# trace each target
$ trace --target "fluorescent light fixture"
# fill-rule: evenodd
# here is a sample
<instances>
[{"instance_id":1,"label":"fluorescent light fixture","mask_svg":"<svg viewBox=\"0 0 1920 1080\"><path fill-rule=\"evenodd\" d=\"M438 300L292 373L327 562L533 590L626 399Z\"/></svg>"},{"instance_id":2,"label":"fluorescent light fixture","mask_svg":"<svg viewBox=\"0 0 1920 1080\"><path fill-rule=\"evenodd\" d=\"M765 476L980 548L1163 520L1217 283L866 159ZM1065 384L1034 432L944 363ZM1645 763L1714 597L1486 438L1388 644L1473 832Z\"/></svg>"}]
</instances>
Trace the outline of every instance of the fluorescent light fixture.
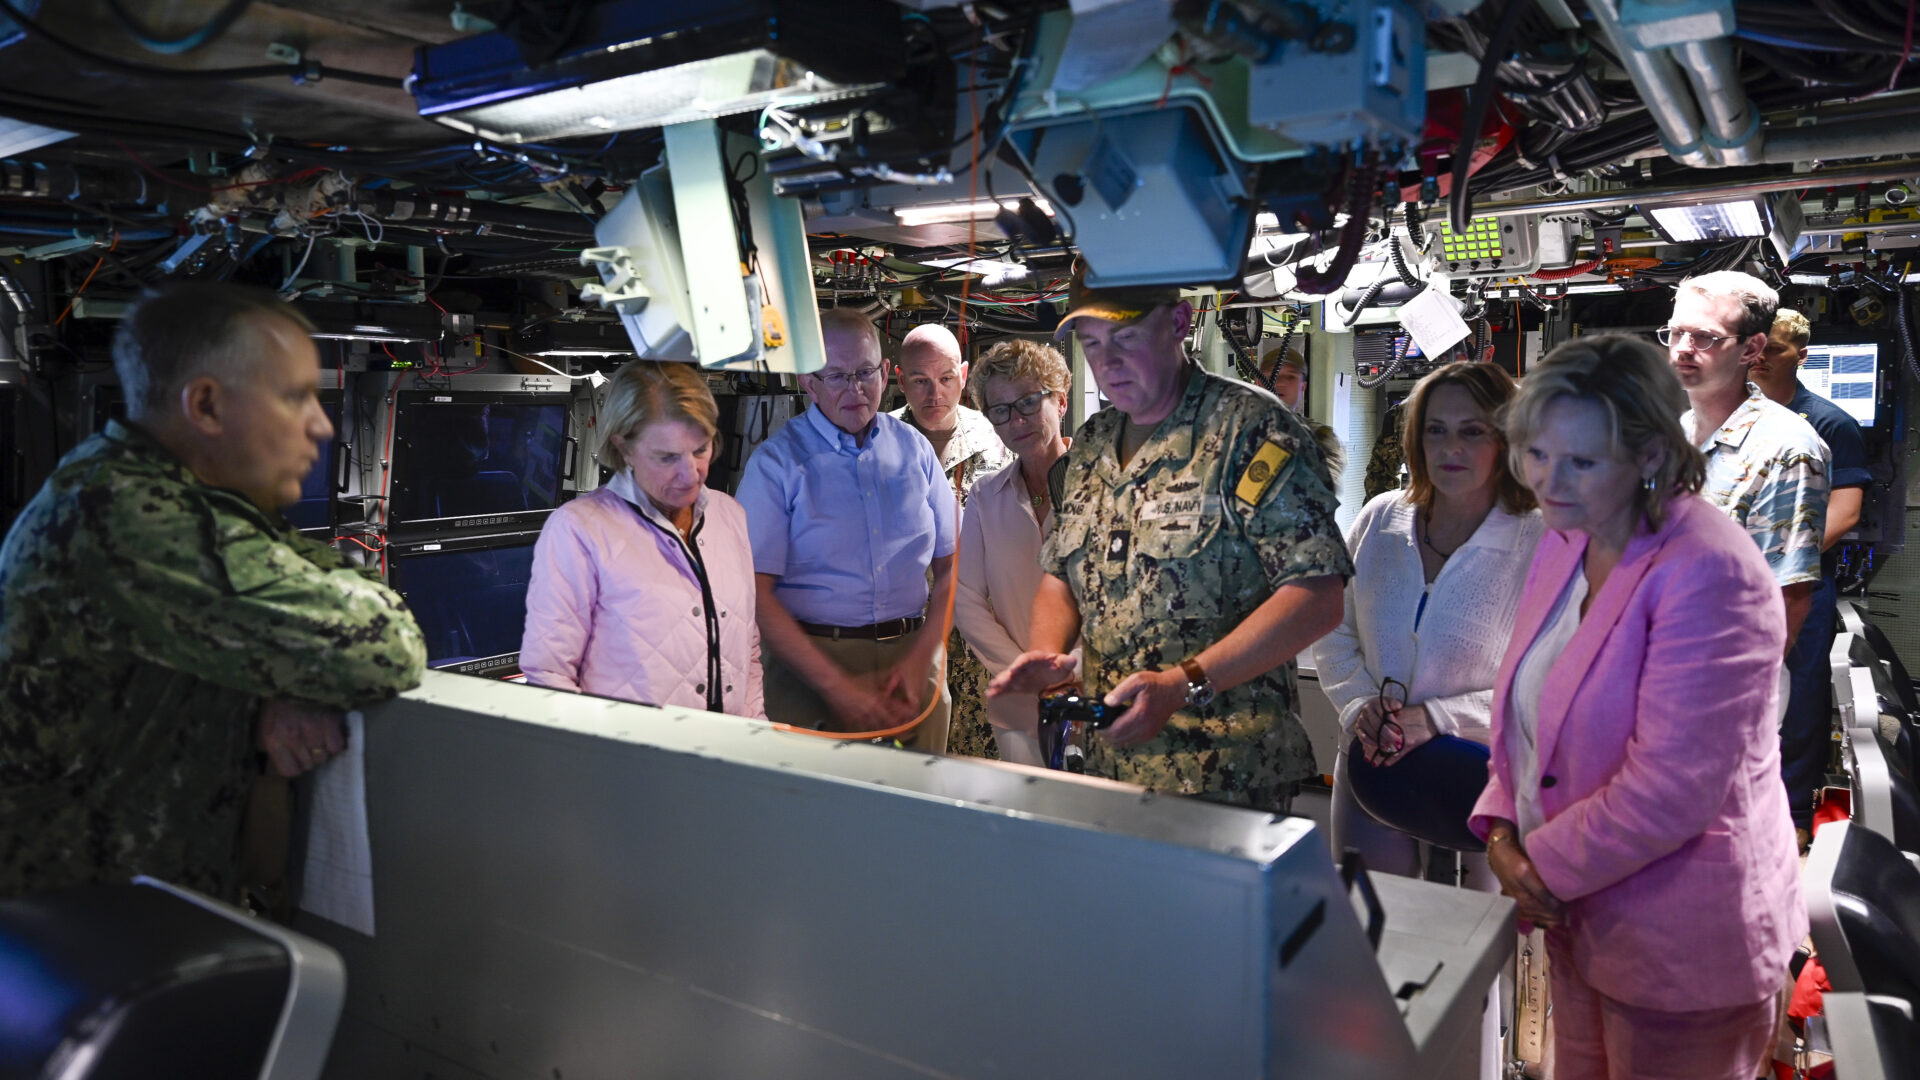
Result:
<instances>
[{"instance_id":1,"label":"fluorescent light fixture","mask_svg":"<svg viewBox=\"0 0 1920 1080\"><path fill-rule=\"evenodd\" d=\"M342 332L316 331L307 336L315 339L393 343L434 341L437 337L409 335L370 328L364 332Z\"/></svg>"},{"instance_id":2,"label":"fluorescent light fixture","mask_svg":"<svg viewBox=\"0 0 1920 1080\"><path fill-rule=\"evenodd\" d=\"M1750 197L1738 200L1680 205L1639 207L1640 211L1670 243L1709 243L1766 237L1772 229L1772 217L1763 197Z\"/></svg>"},{"instance_id":3,"label":"fluorescent light fixture","mask_svg":"<svg viewBox=\"0 0 1920 1080\"><path fill-rule=\"evenodd\" d=\"M636 355L634 349L562 347L537 351L531 355L537 356L554 357L580 356L587 357L628 356Z\"/></svg>"},{"instance_id":4,"label":"fluorescent light fixture","mask_svg":"<svg viewBox=\"0 0 1920 1080\"><path fill-rule=\"evenodd\" d=\"M646 128L762 110L773 105L823 101L878 88L874 85L843 87L762 48L515 99L434 117L448 126L500 142L539 141Z\"/></svg>"},{"instance_id":5,"label":"fluorescent light fixture","mask_svg":"<svg viewBox=\"0 0 1920 1080\"><path fill-rule=\"evenodd\" d=\"M1014 271L1026 269L1023 264L978 257L970 259L964 256L956 257L916 258L912 261L918 265L930 266L945 269L964 269L970 273L989 278L1008 274Z\"/></svg>"},{"instance_id":6,"label":"fluorescent light fixture","mask_svg":"<svg viewBox=\"0 0 1920 1080\"><path fill-rule=\"evenodd\" d=\"M894 215L902 227L958 223L974 220L989 220L997 216L1001 209L1018 212L1018 199L1005 199L998 202L988 200L949 202L894 208ZM1034 205L1049 217L1054 216L1052 208L1045 199L1033 198Z\"/></svg>"},{"instance_id":7,"label":"fluorescent light fixture","mask_svg":"<svg viewBox=\"0 0 1920 1080\"><path fill-rule=\"evenodd\" d=\"M608 0L588 5L570 49L536 65L528 65L518 43L500 31L419 49L409 86L422 117L502 143L538 142L668 125L863 94L883 88L904 73L906 51L898 8L883 0L747 0L704 0L696 4L661 4L654 0Z\"/></svg>"}]
</instances>

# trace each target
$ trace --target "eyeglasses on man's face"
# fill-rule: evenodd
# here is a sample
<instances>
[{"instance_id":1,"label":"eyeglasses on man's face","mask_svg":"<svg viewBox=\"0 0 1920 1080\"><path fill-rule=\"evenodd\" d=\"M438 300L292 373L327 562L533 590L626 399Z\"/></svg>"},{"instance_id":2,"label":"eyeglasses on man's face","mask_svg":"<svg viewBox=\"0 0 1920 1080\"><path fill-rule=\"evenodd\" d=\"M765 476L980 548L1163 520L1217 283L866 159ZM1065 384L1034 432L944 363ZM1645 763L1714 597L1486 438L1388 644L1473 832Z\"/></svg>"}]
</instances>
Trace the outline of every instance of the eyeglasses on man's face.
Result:
<instances>
[{"instance_id":1,"label":"eyeglasses on man's face","mask_svg":"<svg viewBox=\"0 0 1920 1080\"><path fill-rule=\"evenodd\" d=\"M1656 330L1656 337L1663 346L1671 346L1678 345L1704 351L1713 349L1722 343L1736 339L1736 335L1722 335L1699 330L1669 326L1663 326Z\"/></svg>"},{"instance_id":2,"label":"eyeglasses on man's face","mask_svg":"<svg viewBox=\"0 0 1920 1080\"><path fill-rule=\"evenodd\" d=\"M837 370L825 370L813 373L811 377L817 380L836 393L842 392L853 386L869 386L878 382L884 370L878 366L866 366L851 371Z\"/></svg>"},{"instance_id":3,"label":"eyeglasses on man's face","mask_svg":"<svg viewBox=\"0 0 1920 1080\"><path fill-rule=\"evenodd\" d=\"M1015 412L1023 416L1033 416L1038 412L1043 402L1052 396L1051 392L1043 390L1028 394L1010 402L989 406L983 411L991 423L997 426L1009 423Z\"/></svg>"}]
</instances>

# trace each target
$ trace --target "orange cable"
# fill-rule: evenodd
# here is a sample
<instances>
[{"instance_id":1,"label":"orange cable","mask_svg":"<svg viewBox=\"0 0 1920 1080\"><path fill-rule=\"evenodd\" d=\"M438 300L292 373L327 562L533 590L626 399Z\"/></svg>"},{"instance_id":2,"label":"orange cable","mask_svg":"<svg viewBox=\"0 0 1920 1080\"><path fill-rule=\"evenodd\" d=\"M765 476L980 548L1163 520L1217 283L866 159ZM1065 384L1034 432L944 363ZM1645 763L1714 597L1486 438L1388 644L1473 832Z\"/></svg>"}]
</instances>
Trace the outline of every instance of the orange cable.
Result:
<instances>
[{"instance_id":1,"label":"orange cable","mask_svg":"<svg viewBox=\"0 0 1920 1080\"><path fill-rule=\"evenodd\" d=\"M96 261L94 266L70 299L68 303L52 325L57 327L64 321L97 272L106 261L104 255ZM112 242L108 250L109 254L117 248L119 236L117 230L113 234Z\"/></svg>"}]
</instances>

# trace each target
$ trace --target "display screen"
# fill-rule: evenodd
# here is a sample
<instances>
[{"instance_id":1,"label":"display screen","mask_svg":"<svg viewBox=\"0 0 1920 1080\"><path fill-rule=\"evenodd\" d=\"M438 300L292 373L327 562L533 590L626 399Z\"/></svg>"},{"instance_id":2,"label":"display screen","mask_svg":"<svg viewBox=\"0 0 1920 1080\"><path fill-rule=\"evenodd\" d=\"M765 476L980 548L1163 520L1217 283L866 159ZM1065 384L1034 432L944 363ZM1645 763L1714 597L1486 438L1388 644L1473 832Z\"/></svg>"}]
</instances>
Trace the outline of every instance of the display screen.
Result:
<instances>
[{"instance_id":1,"label":"display screen","mask_svg":"<svg viewBox=\"0 0 1920 1080\"><path fill-rule=\"evenodd\" d=\"M559 504L564 468L568 406L565 400L477 401L448 396L427 397L403 396L395 421L391 523L400 524L500 516L552 510Z\"/></svg>"},{"instance_id":2,"label":"display screen","mask_svg":"<svg viewBox=\"0 0 1920 1080\"><path fill-rule=\"evenodd\" d=\"M404 597L424 633L430 667L444 667L479 658L517 653L520 647L534 548L531 541L521 545L451 551L425 551L396 556L390 572L393 587Z\"/></svg>"},{"instance_id":3,"label":"display screen","mask_svg":"<svg viewBox=\"0 0 1920 1080\"><path fill-rule=\"evenodd\" d=\"M329 514L332 497L331 480L335 473L336 455L339 451L338 435L341 421L341 403L337 400L322 400L322 406L336 434L336 440L330 440L322 446L320 458L303 481L300 500L284 509L283 513L289 524L299 530L319 530L329 528L331 524Z\"/></svg>"},{"instance_id":4,"label":"display screen","mask_svg":"<svg viewBox=\"0 0 1920 1080\"><path fill-rule=\"evenodd\" d=\"M1809 345L1799 373L1800 381L1812 392L1828 399L1851 416L1863 427L1872 427L1876 421L1876 397L1879 344L1863 343Z\"/></svg>"}]
</instances>

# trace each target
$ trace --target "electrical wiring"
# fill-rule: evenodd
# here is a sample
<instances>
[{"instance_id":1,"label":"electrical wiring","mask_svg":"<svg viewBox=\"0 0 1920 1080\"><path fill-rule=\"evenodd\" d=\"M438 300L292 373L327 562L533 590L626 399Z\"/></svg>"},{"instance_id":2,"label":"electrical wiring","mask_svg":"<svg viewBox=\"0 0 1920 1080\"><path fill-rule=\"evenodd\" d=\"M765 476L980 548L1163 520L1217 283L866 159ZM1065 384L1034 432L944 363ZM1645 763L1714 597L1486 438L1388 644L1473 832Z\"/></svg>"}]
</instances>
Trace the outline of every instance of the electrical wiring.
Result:
<instances>
[{"instance_id":1,"label":"electrical wiring","mask_svg":"<svg viewBox=\"0 0 1920 1080\"><path fill-rule=\"evenodd\" d=\"M1469 97L1460 138L1453 151L1451 186L1449 197L1449 220L1454 233L1464 236L1467 232L1471 198L1467 183L1471 166L1472 150L1482 131L1493 96L1493 83L1501 59L1505 56L1522 14L1534 6L1529 0L1506 0L1506 6L1481 58L1476 79Z\"/></svg>"}]
</instances>

